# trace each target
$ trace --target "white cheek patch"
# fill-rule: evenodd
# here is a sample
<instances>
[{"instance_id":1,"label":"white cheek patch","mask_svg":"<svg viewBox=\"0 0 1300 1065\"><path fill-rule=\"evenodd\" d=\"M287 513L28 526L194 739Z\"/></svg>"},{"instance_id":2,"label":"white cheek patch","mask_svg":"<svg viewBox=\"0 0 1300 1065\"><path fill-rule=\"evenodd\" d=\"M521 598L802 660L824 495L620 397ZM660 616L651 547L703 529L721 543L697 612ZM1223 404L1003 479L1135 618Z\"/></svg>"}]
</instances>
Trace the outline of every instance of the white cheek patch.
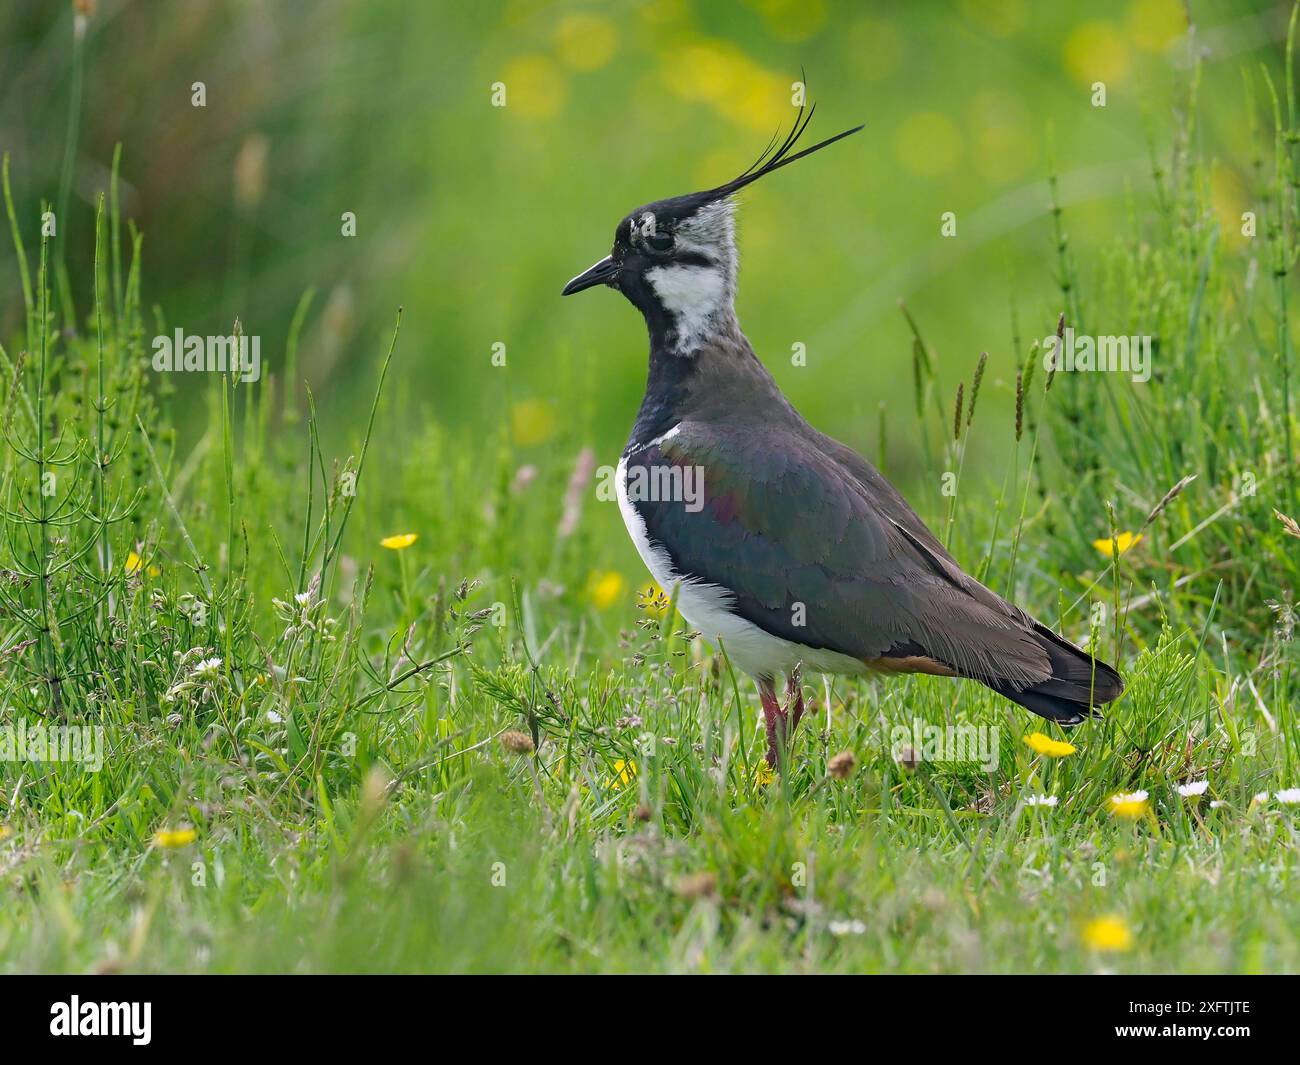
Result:
<instances>
[{"instance_id":1,"label":"white cheek patch","mask_svg":"<svg viewBox=\"0 0 1300 1065\"><path fill-rule=\"evenodd\" d=\"M667 265L652 268L644 274L661 303L674 317L677 329L676 348L683 353L690 351L709 331L714 318L728 306L730 300L726 275L719 268L694 265Z\"/></svg>"},{"instance_id":2,"label":"white cheek patch","mask_svg":"<svg viewBox=\"0 0 1300 1065\"><path fill-rule=\"evenodd\" d=\"M734 206L729 199L704 207L677 229L677 247L681 250L697 251L728 264L734 264L736 257L734 215Z\"/></svg>"}]
</instances>

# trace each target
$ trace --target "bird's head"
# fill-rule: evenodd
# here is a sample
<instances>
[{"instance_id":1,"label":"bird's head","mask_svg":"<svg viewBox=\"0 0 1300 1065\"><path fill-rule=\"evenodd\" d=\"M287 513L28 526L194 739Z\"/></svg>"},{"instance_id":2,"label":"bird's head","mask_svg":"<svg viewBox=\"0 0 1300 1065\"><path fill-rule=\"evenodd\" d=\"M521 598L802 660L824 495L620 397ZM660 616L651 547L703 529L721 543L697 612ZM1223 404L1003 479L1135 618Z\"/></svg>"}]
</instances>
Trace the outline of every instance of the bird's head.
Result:
<instances>
[{"instance_id":1,"label":"bird's head","mask_svg":"<svg viewBox=\"0 0 1300 1065\"><path fill-rule=\"evenodd\" d=\"M734 222L734 194L757 179L864 128L860 125L798 152L793 150L812 118L815 107L800 112L789 134L778 144L775 137L754 164L736 178L716 188L653 202L631 212L618 224L611 253L568 282L561 294L568 295L600 285L618 288L644 315L652 333L678 354L689 355L732 314L738 261Z\"/></svg>"}]
</instances>

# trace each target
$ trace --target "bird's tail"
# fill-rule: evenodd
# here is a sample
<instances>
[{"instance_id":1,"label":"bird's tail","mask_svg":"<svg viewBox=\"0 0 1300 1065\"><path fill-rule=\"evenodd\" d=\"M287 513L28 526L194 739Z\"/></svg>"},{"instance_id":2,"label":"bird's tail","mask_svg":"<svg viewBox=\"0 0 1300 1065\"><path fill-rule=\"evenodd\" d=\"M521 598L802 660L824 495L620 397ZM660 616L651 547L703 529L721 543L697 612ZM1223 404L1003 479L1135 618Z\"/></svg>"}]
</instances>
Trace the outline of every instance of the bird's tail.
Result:
<instances>
[{"instance_id":1,"label":"bird's tail","mask_svg":"<svg viewBox=\"0 0 1300 1065\"><path fill-rule=\"evenodd\" d=\"M1046 680L1020 688L1010 683L996 680L984 680L988 687L1044 718L1063 725L1074 725L1091 716L1098 716L1097 708L1116 699L1124 689L1124 683L1117 671L1038 623L1034 623L1033 634L1048 655L1052 675Z\"/></svg>"}]
</instances>

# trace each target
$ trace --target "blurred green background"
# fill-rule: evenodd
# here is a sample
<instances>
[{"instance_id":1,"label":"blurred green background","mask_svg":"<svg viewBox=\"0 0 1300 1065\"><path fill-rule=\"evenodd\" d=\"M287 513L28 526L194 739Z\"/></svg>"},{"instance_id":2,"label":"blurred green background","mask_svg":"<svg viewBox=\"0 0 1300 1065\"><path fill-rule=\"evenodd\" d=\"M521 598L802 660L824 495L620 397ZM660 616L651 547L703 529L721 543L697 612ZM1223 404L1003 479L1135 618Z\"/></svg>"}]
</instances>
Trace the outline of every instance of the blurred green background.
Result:
<instances>
[{"instance_id":1,"label":"blurred green background","mask_svg":"<svg viewBox=\"0 0 1300 1065\"><path fill-rule=\"evenodd\" d=\"M865 121L865 133L746 191L741 217L740 321L797 406L820 427L874 456L880 403L891 405L889 473L905 483L919 474L908 422L891 413L911 395L910 335L896 303L905 300L938 353L940 378L954 385L987 349L991 364L981 408L1010 425L1015 360L1054 324L1060 302L1046 177L1056 171L1072 244L1091 250L1142 237L1130 220L1151 192L1152 157L1169 158L1170 114L1187 100L1187 12L1177 0L1114 0L1073 6L1002 0L887 4L810 0L428 3L375 0L173 2L10 0L0 10L0 145L8 152L24 236L34 242L40 200L58 201L70 107L80 115L67 215L60 222L73 292L87 320L94 201L122 144L123 211L144 233L145 300L169 326L200 334L228 331L235 317L261 338L265 373L276 374L294 309L306 288L317 290L302 344L302 371L332 425L361 414L395 307L406 307L393 390L402 418L444 423L474 449L505 428L525 453L565 434L612 463L623 443L644 383L645 339L637 314L609 291L561 301L562 282L608 250L616 220L639 203L729 179L792 117L791 84L804 68L818 112L810 138ZM1284 3L1196 0L1194 43L1205 57L1199 137L1215 163L1213 196L1231 245L1246 207L1249 164L1242 69L1278 65L1289 9ZM15 259L0 252L0 335L17 337L23 320ZM1011 432L978 436L967 468L992 468ZM78 39L85 59L79 106L71 72ZM203 381L178 378L181 402L197 400ZM956 212L957 236L940 237L942 212ZM507 368L492 367L493 344L506 344ZM345 211L356 212L357 236L340 233ZM807 366L790 365L793 344L806 344ZM1106 107L1093 106L1091 85L1106 83ZM493 83L506 85L506 107L492 107ZM205 83L206 107L192 106L193 83ZM1078 253L1084 274L1098 256Z\"/></svg>"}]
</instances>

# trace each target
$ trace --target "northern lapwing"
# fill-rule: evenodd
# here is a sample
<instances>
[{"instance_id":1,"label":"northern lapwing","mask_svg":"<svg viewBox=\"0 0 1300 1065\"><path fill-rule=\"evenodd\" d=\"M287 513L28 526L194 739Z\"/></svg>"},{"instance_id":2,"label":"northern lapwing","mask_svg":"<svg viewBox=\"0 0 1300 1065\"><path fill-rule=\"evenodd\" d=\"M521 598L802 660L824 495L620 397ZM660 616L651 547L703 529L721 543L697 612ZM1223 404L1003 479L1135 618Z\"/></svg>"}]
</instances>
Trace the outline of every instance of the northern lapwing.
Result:
<instances>
[{"instance_id":1,"label":"northern lapwing","mask_svg":"<svg viewBox=\"0 0 1300 1065\"><path fill-rule=\"evenodd\" d=\"M625 524L644 562L689 624L721 645L733 663L757 680L766 726L769 763L776 765L804 711L799 670L844 674L916 672L975 680L1050 721L1075 725L1120 694L1124 684L1117 673L966 574L893 486L865 458L813 428L786 399L742 332L734 310L738 261L733 215L735 193L752 182L862 129L861 125L800 151L793 151L813 115L801 109L788 137L772 142L748 170L719 187L646 204L618 223L612 253L564 285L564 296L603 284L619 290L645 317L650 345L647 388L616 474L616 494ZM785 706L779 704L774 684L782 673L789 677Z\"/></svg>"}]
</instances>

